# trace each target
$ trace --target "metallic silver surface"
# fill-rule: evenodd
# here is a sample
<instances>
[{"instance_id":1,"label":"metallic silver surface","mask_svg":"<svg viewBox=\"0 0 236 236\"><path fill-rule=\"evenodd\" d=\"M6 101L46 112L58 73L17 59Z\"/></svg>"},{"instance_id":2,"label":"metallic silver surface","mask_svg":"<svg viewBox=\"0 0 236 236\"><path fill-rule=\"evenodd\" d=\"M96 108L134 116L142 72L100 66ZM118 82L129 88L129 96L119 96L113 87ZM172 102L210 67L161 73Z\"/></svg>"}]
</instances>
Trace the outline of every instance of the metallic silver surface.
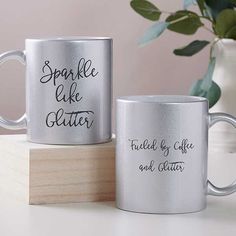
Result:
<instances>
[{"instance_id":1,"label":"metallic silver surface","mask_svg":"<svg viewBox=\"0 0 236 236\"><path fill-rule=\"evenodd\" d=\"M235 186L231 185L225 188L218 188L212 185L207 179L208 127L216 121L225 120L235 124L235 118L226 114L214 115L208 115L208 103L206 99L198 97L182 96L131 96L129 97L123 97L117 100L116 147L116 195L117 207L121 209L138 212L153 213L183 213L200 211L206 207L206 194L217 195L224 195L229 194L235 191Z\"/></svg>"},{"instance_id":2,"label":"metallic silver surface","mask_svg":"<svg viewBox=\"0 0 236 236\"><path fill-rule=\"evenodd\" d=\"M105 142L111 140L111 117L112 95L112 38L98 37L74 37L69 38L31 39L26 40L25 54L26 60L26 112L28 140L34 142L52 144L88 144ZM2 118L0 122L3 127L15 129L24 127L22 120L13 122L8 122ZM19 57L18 52L14 55Z\"/></svg>"},{"instance_id":3,"label":"metallic silver surface","mask_svg":"<svg viewBox=\"0 0 236 236\"><path fill-rule=\"evenodd\" d=\"M6 119L0 116L0 126L4 128L14 130L25 129L26 127L26 115L25 113L22 117L15 121ZM23 51L17 50L13 50L15 51L9 51L1 54L0 57L0 63L3 63L9 60L14 59L19 61L23 64L25 64L26 61L25 54Z\"/></svg>"},{"instance_id":4,"label":"metallic silver surface","mask_svg":"<svg viewBox=\"0 0 236 236\"><path fill-rule=\"evenodd\" d=\"M207 193L208 195L219 196L224 196L229 195L235 192L236 192L236 181L235 181L231 184L225 187L222 187L220 188L214 185L208 180L208 184ZM236 118L233 116L229 114L223 113L212 113L210 114L209 115L209 126L211 127L218 122L222 122L220 121L226 122L230 124L234 127L236 128Z\"/></svg>"}]
</instances>

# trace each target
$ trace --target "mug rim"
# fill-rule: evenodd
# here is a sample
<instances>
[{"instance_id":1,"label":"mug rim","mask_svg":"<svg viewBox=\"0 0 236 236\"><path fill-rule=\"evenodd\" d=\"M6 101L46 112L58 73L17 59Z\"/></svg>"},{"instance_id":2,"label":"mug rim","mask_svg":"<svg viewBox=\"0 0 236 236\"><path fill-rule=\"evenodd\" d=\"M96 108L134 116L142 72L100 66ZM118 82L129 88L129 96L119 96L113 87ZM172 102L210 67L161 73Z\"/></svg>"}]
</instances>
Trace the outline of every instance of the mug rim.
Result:
<instances>
[{"instance_id":1,"label":"mug rim","mask_svg":"<svg viewBox=\"0 0 236 236\"><path fill-rule=\"evenodd\" d=\"M118 98L117 97L117 102L134 103L144 103L163 104L188 104L197 103L208 102L207 98L194 96L182 95L132 95L130 96L122 96Z\"/></svg>"},{"instance_id":2,"label":"mug rim","mask_svg":"<svg viewBox=\"0 0 236 236\"><path fill-rule=\"evenodd\" d=\"M82 41L90 41L107 40L113 40L111 39L113 38L104 36L99 37L89 36L63 36L61 37L54 37L38 38L27 38L25 41L41 42L54 41L58 42L69 41L81 42Z\"/></svg>"}]
</instances>

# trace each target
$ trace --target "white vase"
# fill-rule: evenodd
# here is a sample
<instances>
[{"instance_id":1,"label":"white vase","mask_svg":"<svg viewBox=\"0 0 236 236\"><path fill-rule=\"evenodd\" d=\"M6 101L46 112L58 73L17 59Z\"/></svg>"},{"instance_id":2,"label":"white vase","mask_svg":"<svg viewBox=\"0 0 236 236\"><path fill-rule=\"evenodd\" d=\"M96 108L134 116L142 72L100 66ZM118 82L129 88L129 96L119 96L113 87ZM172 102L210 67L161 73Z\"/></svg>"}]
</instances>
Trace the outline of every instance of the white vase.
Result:
<instances>
[{"instance_id":1,"label":"white vase","mask_svg":"<svg viewBox=\"0 0 236 236\"><path fill-rule=\"evenodd\" d=\"M236 41L231 39L220 39L215 45L213 52L216 58L216 64L213 76L213 80L220 86L221 90L221 97L219 101L209 110L212 112L225 112L236 116ZM210 142L213 148L217 148L224 152L236 152L236 131L233 127L226 123L219 123L210 129Z\"/></svg>"}]
</instances>

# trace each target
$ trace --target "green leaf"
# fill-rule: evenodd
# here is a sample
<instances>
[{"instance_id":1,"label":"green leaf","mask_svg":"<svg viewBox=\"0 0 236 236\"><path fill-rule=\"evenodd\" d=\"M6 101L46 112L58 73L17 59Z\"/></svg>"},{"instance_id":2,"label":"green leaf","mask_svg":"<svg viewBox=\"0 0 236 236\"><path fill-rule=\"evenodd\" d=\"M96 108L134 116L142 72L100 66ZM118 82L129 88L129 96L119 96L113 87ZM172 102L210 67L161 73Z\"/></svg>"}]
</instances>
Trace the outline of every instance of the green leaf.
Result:
<instances>
[{"instance_id":1,"label":"green leaf","mask_svg":"<svg viewBox=\"0 0 236 236\"><path fill-rule=\"evenodd\" d=\"M202 84L202 89L206 91L209 90L210 86L211 87L213 75L215 67L216 62L216 58L214 57L213 56L210 60L206 74L204 76Z\"/></svg>"},{"instance_id":2,"label":"green leaf","mask_svg":"<svg viewBox=\"0 0 236 236\"><path fill-rule=\"evenodd\" d=\"M184 4L183 8L184 6L184 9L186 9L191 6L196 4L196 0L184 0L183 6Z\"/></svg>"},{"instance_id":3,"label":"green leaf","mask_svg":"<svg viewBox=\"0 0 236 236\"><path fill-rule=\"evenodd\" d=\"M211 20L212 18L212 17L209 7L206 5L205 0L197 0L197 3L200 10L201 14Z\"/></svg>"},{"instance_id":4,"label":"green leaf","mask_svg":"<svg viewBox=\"0 0 236 236\"><path fill-rule=\"evenodd\" d=\"M221 95L221 91L218 85L213 81L212 80L214 70L216 61L215 57L211 58L207 71L203 79L195 82L190 91L190 95L199 96L201 96L207 98L209 101L209 106L212 107L219 99Z\"/></svg>"},{"instance_id":5,"label":"green leaf","mask_svg":"<svg viewBox=\"0 0 236 236\"><path fill-rule=\"evenodd\" d=\"M203 40L204 41L196 40L192 42L186 46L181 48L177 49L174 50L174 54L180 56L191 56L197 53L202 50L205 46L206 46L211 42L207 41Z\"/></svg>"},{"instance_id":6,"label":"green leaf","mask_svg":"<svg viewBox=\"0 0 236 236\"><path fill-rule=\"evenodd\" d=\"M219 86L213 81L212 82L211 87L206 91L202 90L202 86L203 80L197 80L193 85L190 91L190 95L195 96L199 96L207 98L209 102L209 106L210 108L216 104L216 103L220 98L221 94L221 90Z\"/></svg>"},{"instance_id":7,"label":"green leaf","mask_svg":"<svg viewBox=\"0 0 236 236\"><path fill-rule=\"evenodd\" d=\"M196 13L186 10L182 10L184 11L178 11L172 15L171 14L168 18L167 16L166 22L168 22L170 23L168 27L169 30L179 33L189 35L193 34L197 31L199 27L203 26L202 21L201 23L200 18Z\"/></svg>"},{"instance_id":8,"label":"green leaf","mask_svg":"<svg viewBox=\"0 0 236 236\"><path fill-rule=\"evenodd\" d=\"M211 88L209 89L207 94L206 97L208 99L209 103L209 108L213 107L217 102L220 99L221 95L221 90L217 83L216 84L213 80Z\"/></svg>"},{"instance_id":9,"label":"green leaf","mask_svg":"<svg viewBox=\"0 0 236 236\"><path fill-rule=\"evenodd\" d=\"M226 33L225 38L228 38L236 40L236 26L233 27Z\"/></svg>"},{"instance_id":10,"label":"green leaf","mask_svg":"<svg viewBox=\"0 0 236 236\"><path fill-rule=\"evenodd\" d=\"M232 27L233 29L236 25L236 11L231 9L225 9L227 10L223 10L218 16L217 15L215 28L217 35L221 38L231 38L228 36L233 35L232 31L231 30L233 30ZM230 34L230 30L231 32Z\"/></svg>"},{"instance_id":11,"label":"green leaf","mask_svg":"<svg viewBox=\"0 0 236 236\"><path fill-rule=\"evenodd\" d=\"M159 20L161 13L160 11L155 5L148 1L144 0L132 0L130 3L131 7L139 14L145 18L149 20L155 21Z\"/></svg>"},{"instance_id":12,"label":"green leaf","mask_svg":"<svg viewBox=\"0 0 236 236\"><path fill-rule=\"evenodd\" d=\"M232 9L234 8L234 4L230 1L232 0L205 0L206 4L209 8L212 16L214 20L216 19L219 13L226 9Z\"/></svg>"},{"instance_id":13,"label":"green leaf","mask_svg":"<svg viewBox=\"0 0 236 236\"><path fill-rule=\"evenodd\" d=\"M148 29L147 30L144 35L139 41L139 44L143 46L144 45L155 39L160 36L167 27L170 24L166 22L157 22Z\"/></svg>"},{"instance_id":14,"label":"green leaf","mask_svg":"<svg viewBox=\"0 0 236 236\"><path fill-rule=\"evenodd\" d=\"M197 3L200 10L202 14L203 16L204 14L204 10L206 9L205 4L205 0L197 0Z\"/></svg>"}]
</instances>

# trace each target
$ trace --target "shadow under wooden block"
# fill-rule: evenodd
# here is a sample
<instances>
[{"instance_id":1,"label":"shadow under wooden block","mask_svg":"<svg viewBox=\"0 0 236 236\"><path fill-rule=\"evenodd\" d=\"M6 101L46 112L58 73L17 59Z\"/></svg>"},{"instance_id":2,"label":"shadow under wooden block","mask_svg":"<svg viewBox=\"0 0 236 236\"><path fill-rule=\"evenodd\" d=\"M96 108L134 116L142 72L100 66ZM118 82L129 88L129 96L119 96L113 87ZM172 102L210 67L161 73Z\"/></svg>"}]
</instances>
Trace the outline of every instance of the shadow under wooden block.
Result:
<instances>
[{"instance_id":1,"label":"shadow under wooden block","mask_svg":"<svg viewBox=\"0 0 236 236\"><path fill-rule=\"evenodd\" d=\"M56 145L45 145L26 142L26 135L0 135L0 189L19 198L24 199L30 204L63 203L89 201L105 201L114 200L115 196L115 147L114 140L108 143L93 145L76 145L72 146Z\"/></svg>"}]
</instances>

